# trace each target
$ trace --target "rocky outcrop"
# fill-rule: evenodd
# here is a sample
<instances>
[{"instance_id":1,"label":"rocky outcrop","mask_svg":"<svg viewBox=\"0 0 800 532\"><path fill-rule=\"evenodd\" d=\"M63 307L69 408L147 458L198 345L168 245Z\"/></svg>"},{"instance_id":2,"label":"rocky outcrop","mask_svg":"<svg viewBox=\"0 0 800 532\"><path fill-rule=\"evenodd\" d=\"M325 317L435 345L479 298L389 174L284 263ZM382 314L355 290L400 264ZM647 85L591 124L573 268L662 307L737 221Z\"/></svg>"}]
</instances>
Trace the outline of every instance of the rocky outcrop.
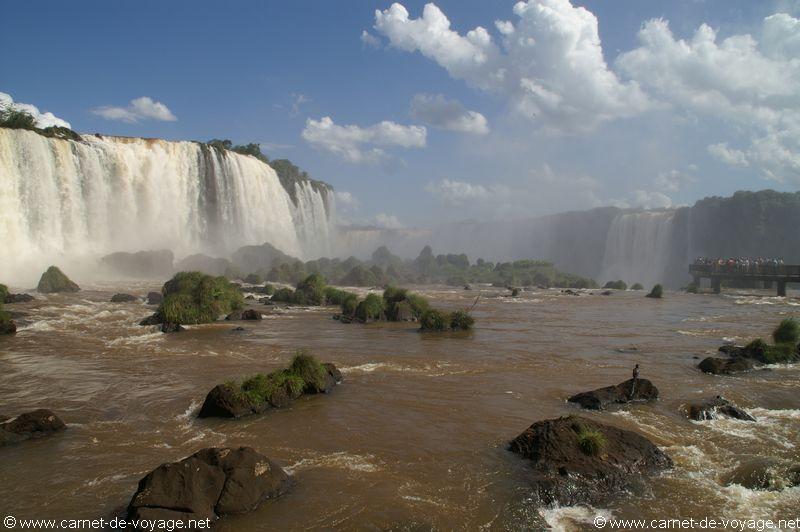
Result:
<instances>
[{"instance_id":1,"label":"rocky outcrop","mask_svg":"<svg viewBox=\"0 0 800 532\"><path fill-rule=\"evenodd\" d=\"M23 303L32 301L35 299L32 295L25 293L20 293L16 294L8 293L5 298L3 302L7 304L19 303Z\"/></svg>"},{"instance_id":2,"label":"rocky outcrop","mask_svg":"<svg viewBox=\"0 0 800 532\"><path fill-rule=\"evenodd\" d=\"M615 386L610 386L587 392L580 393L573 396L568 399L569 402L575 403L585 409L600 410L604 409L610 406L624 404L632 402L646 402L656 400L659 394L658 390L652 382L646 379L630 379Z\"/></svg>"},{"instance_id":3,"label":"rocky outcrop","mask_svg":"<svg viewBox=\"0 0 800 532\"><path fill-rule=\"evenodd\" d=\"M163 296L160 292L150 291L146 297L146 301L148 305L160 305L163 301Z\"/></svg>"},{"instance_id":4,"label":"rocky outcrop","mask_svg":"<svg viewBox=\"0 0 800 532\"><path fill-rule=\"evenodd\" d=\"M47 436L65 429L67 425L51 411L46 409L38 409L4 421L0 425L0 446L11 444L34 438L39 438Z\"/></svg>"},{"instance_id":5,"label":"rocky outcrop","mask_svg":"<svg viewBox=\"0 0 800 532\"><path fill-rule=\"evenodd\" d=\"M253 511L266 500L275 498L286 492L291 483L289 477L278 464L249 447L233 448L206 448L178 462L163 464L140 480L137 490L128 506L128 518L133 519L162 520L179 519L215 519L226 515L241 514Z\"/></svg>"},{"instance_id":6,"label":"rocky outcrop","mask_svg":"<svg viewBox=\"0 0 800 532\"><path fill-rule=\"evenodd\" d=\"M755 458L742 463L723 478L723 484L728 485L736 484L752 490L762 490L777 491L796 486L800 486L800 463L785 462L774 458Z\"/></svg>"},{"instance_id":7,"label":"rocky outcrop","mask_svg":"<svg viewBox=\"0 0 800 532\"><path fill-rule=\"evenodd\" d=\"M698 364L698 368L705 373L720 375L724 375L738 373L752 370L756 364L754 360L742 357L732 358L707 357Z\"/></svg>"},{"instance_id":8,"label":"rocky outcrop","mask_svg":"<svg viewBox=\"0 0 800 532\"><path fill-rule=\"evenodd\" d=\"M245 310L235 311L229 314L225 319L229 321L248 320L263 320L261 313L253 309L247 309Z\"/></svg>"},{"instance_id":9,"label":"rocky outcrop","mask_svg":"<svg viewBox=\"0 0 800 532\"><path fill-rule=\"evenodd\" d=\"M55 266L50 266L42 275L38 284L37 289L40 293L75 292L79 291L80 287L66 276L60 269Z\"/></svg>"},{"instance_id":10,"label":"rocky outcrop","mask_svg":"<svg viewBox=\"0 0 800 532\"><path fill-rule=\"evenodd\" d=\"M129 294L121 293L113 295L110 301L116 303L127 302L131 302L138 301L138 297Z\"/></svg>"},{"instance_id":11,"label":"rocky outcrop","mask_svg":"<svg viewBox=\"0 0 800 532\"><path fill-rule=\"evenodd\" d=\"M342 374L333 363L323 363L324 378L318 382L312 379L300 380L303 385L295 386L291 379L287 378L287 374L292 368L278 371L266 376L261 376L261 382L251 379L255 383L252 388L261 392L248 393L241 386L249 387L246 382L241 385L233 383L226 383L217 385L208 393L198 414L200 418L214 417L231 418L238 418L252 414L260 414L271 408L282 408L288 406L294 400L305 394L330 393L335 385L342 381Z\"/></svg>"},{"instance_id":12,"label":"rocky outcrop","mask_svg":"<svg viewBox=\"0 0 800 532\"><path fill-rule=\"evenodd\" d=\"M530 481L539 498L539 502L544 505L555 504L566 505L598 503L617 493L630 488L640 491L647 477L672 466L672 461L654 444L640 434L577 416L570 416L536 422L510 442L509 450L531 461ZM592 452L588 452L582 441L588 434L598 443Z\"/></svg>"},{"instance_id":13,"label":"rocky outcrop","mask_svg":"<svg viewBox=\"0 0 800 532\"><path fill-rule=\"evenodd\" d=\"M700 421L717 419L723 417L747 421L757 421L754 417L747 412L736 405L720 396L716 397L686 404L686 413L689 418L696 421Z\"/></svg>"}]
</instances>

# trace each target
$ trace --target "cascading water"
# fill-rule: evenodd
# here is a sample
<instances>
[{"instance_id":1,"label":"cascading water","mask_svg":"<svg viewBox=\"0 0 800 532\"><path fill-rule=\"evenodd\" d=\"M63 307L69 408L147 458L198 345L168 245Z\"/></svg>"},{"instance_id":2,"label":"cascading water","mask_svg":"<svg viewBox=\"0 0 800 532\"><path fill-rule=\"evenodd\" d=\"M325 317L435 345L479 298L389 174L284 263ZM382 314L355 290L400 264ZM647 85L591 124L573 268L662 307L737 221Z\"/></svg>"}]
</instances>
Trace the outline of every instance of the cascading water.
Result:
<instances>
[{"instance_id":1,"label":"cascading water","mask_svg":"<svg viewBox=\"0 0 800 532\"><path fill-rule=\"evenodd\" d=\"M200 252L224 256L242 245L268 242L289 254L305 259L329 254L333 204L326 206L325 193L307 183L296 183L296 206L271 167L253 157L212 149L198 143L86 135L79 141L47 138L31 131L0 129L0 241L4 250L0 273L3 281L24 280L28 283L49 264L85 258L95 258L111 252L168 248L178 256Z\"/></svg>"},{"instance_id":2,"label":"cascading water","mask_svg":"<svg viewBox=\"0 0 800 532\"><path fill-rule=\"evenodd\" d=\"M601 278L603 282L613 280L622 280L630 284L638 282L648 286L663 282L670 255L670 245L672 240L674 211L646 211L633 213L621 213L614 218L609 229L607 237Z\"/></svg>"}]
</instances>

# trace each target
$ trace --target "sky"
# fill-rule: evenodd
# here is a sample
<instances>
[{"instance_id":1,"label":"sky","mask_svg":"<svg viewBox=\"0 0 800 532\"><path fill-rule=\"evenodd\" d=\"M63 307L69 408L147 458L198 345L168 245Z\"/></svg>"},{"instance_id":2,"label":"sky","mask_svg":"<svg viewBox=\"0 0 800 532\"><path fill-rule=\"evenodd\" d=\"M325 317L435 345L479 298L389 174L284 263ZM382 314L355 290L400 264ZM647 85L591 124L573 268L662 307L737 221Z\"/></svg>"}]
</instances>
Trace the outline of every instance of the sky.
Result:
<instances>
[{"instance_id":1,"label":"sky","mask_svg":"<svg viewBox=\"0 0 800 532\"><path fill-rule=\"evenodd\" d=\"M392 227L415 227L466 219L519 218L601 206L658 208L690 204L703 197L766 188L789 191L800 189L800 0L572 1L568 0L403 2L341 1L284 2L179 0L138 2L6 0L0 22L0 91L6 101L34 105L43 125L67 123L78 132L193 140L227 138L237 143L258 142L269 158L287 158L337 190L337 208L345 222Z\"/></svg>"}]
</instances>

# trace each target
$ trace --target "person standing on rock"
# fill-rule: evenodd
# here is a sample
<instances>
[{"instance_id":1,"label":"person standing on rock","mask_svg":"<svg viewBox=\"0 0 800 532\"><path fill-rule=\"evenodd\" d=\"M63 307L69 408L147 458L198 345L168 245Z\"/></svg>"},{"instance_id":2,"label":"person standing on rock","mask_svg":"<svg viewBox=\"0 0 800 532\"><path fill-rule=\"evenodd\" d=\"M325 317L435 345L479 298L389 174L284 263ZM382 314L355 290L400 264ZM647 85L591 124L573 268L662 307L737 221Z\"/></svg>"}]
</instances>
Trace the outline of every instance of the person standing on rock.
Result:
<instances>
[{"instance_id":1,"label":"person standing on rock","mask_svg":"<svg viewBox=\"0 0 800 532\"><path fill-rule=\"evenodd\" d=\"M635 396L635 388L639 378L639 374L640 372L639 368L639 364L636 364L632 372L632 378L633 380L631 390L631 398L632 400Z\"/></svg>"}]
</instances>

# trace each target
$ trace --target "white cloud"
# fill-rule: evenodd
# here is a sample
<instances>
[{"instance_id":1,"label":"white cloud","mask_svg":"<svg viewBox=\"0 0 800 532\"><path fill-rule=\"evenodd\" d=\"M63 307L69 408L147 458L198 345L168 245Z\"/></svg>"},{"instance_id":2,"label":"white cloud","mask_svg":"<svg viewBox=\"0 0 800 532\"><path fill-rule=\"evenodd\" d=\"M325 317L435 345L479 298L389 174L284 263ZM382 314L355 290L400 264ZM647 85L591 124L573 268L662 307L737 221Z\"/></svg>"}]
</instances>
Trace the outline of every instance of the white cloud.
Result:
<instances>
[{"instance_id":1,"label":"white cloud","mask_svg":"<svg viewBox=\"0 0 800 532\"><path fill-rule=\"evenodd\" d=\"M479 184L474 184L466 182L446 179L443 179L437 182L430 182L425 186L425 190L431 194L439 198L446 203L453 205L458 205L470 202L502 199L507 198L510 194L510 190L506 187L502 185L495 185L487 187Z\"/></svg>"},{"instance_id":2,"label":"white cloud","mask_svg":"<svg viewBox=\"0 0 800 532\"><path fill-rule=\"evenodd\" d=\"M363 30L360 38L363 43L368 46L372 48L379 48L381 44L381 40L367 31L368 30Z\"/></svg>"},{"instance_id":3,"label":"white cloud","mask_svg":"<svg viewBox=\"0 0 800 532\"><path fill-rule=\"evenodd\" d=\"M423 126L405 126L389 121L384 121L365 128L354 125L336 125L328 115L318 120L308 119L301 136L314 146L332 153L349 162L358 163L367 162L372 163L385 161L389 156L382 147L421 148L426 145L427 129Z\"/></svg>"},{"instance_id":4,"label":"white cloud","mask_svg":"<svg viewBox=\"0 0 800 532\"><path fill-rule=\"evenodd\" d=\"M337 210L347 211L351 211L357 209L360 205L359 201L351 192L345 191L340 191L336 190L334 194Z\"/></svg>"},{"instance_id":5,"label":"white cloud","mask_svg":"<svg viewBox=\"0 0 800 532\"><path fill-rule=\"evenodd\" d=\"M11 107L16 110L23 111L34 117L37 128L44 128L53 126L71 128L70 124L49 112L40 112L36 105L14 102L13 98L8 94L0 92L0 107Z\"/></svg>"},{"instance_id":6,"label":"white cloud","mask_svg":"<svg viewBox=\"0 0 800 532\"><path fill-rule=\"evenodd\" d=\"M749 145L742 148L729 148L726 142L712 143L707 150L713 157L727 164L740 167L749 166L759 169L765 177L780 181L789 178L800 184L800 59L800 21L786 14L775 14L764 19L761 31L761 41L748 34L733 35L719 41L715 30L703 23L689 40L675 38L665 20L652 20L644 24L638 35L640 47L619 56L616 62L618 68L636 80L650 93L679 110L719 119L731 127L732 133L744 136Z\"/></svg>"},{"instance_id":7,"label":"white cloud","mask_svg":"<svg viewBox=\"0 0 800 532\"><path fill-rule=\"evenodd\" d=\"M291 96L292 100L291 111L290 115L294 116L298 114L302 105L311 102L312 100L303 94L297 93L292 93Z\"/></svg>"},{"instance_id":8,"label":"white cloud","mask_svg":"<svg viewBox=\"0 0 800 532\"><path fill-rule=\"evenodd\" d=\"M655 179L654 182L657 188L662 192L676 192L686 184L695 182L695 180L693 176L678 170L674 169L669 171L660 173Z\"/></svg>"},{"instance_id":9,"label":"white cloud","mask_svg":"<svg viewBox=\"0 0 800 532\"><path fill-rule=\"evenodd\" d=\"M104 106L98 107L92 110L93 113L108 120L121 121L130 123L134 123L144 120L169 121L177 121L177 119L167 106L146 96L131 100L129 105L125 107L109 106Z\"/></svg>"},{"instance_id":10,"label":"white cloud","mask_svg":"<svg viewBox=\"0 0 800 532\"><path fill-rule=\"evenodd\" d=\"M596 17L586 9L572 6L569 0L531 0L517 3L513 10L519 21L498 21L494 24L502 36L500 45L495 43L487 30L479 26L463 35L451 29L449 18L432 2L426 5L420 18L412 19L404 6L398 3L383 11L376 10L374 28L388 38L391 46L410 52L418 51L447 70L451 77L464 80L473 87L507 96L515 109L523 116L541 123L553 131L590 130L603 121L637 114L649 106L648 100L636 82L623 82L608 67L603 57Z\"/></svg>"},{"instance_id":11,"label":"white cloud","mask_svg":"<svg viewBox=\"0 0 800 532\"><path fill-rule=\"evenodd\" d=\"M405 227L399 220L396 216L383 213L378 213L372 221L372 225L375 225L376 227L388 229L399 229Z\"/></svg>"},{"instance_id":12,"label":"white cloud","mask_svg":"<svg viewBox=\"0 0 800 532\"><path fill-rule=\"evenodd\" d=\"M423 121L434 127L447 130L482 135L489 132L486 118L479 112L467 110L458 100L447 99L442 95L416 94L412 100L410 113L412 118Z\"/></svg>"}]
</instances>

